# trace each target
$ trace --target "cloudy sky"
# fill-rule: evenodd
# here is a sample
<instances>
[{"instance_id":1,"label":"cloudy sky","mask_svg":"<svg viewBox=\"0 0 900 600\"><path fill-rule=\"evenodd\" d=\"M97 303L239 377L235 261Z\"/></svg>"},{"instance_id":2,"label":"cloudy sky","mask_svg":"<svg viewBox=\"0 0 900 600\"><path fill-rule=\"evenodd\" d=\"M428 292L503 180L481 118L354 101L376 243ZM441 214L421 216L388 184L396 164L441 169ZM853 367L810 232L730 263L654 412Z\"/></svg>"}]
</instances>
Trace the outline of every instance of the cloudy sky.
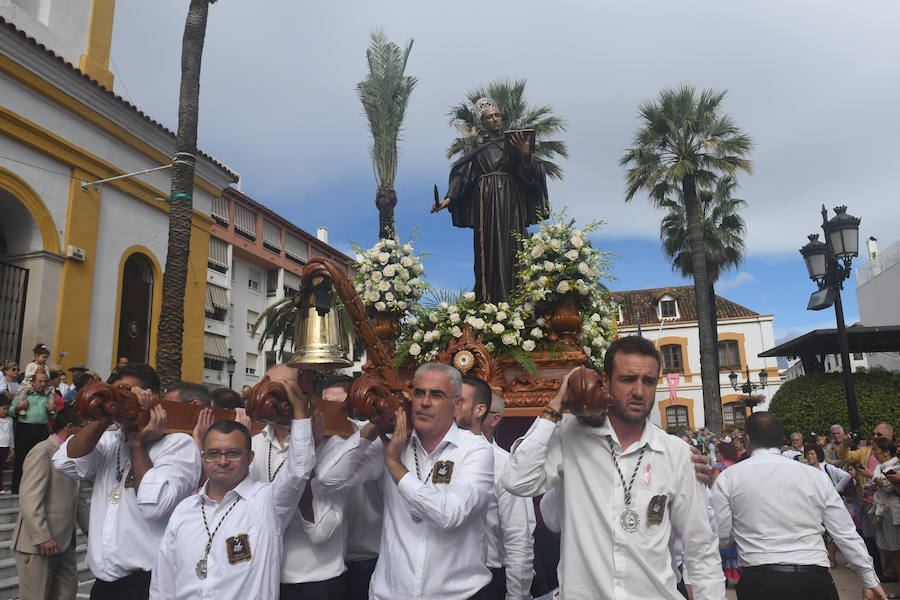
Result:
<instances>
[{"instance_id":1,"label":"cloudy sky","mask_svg":"<svg viewBox=\"0 0 900 600\"><path fill-rule=\"evenodd\" d=\"M211 7L203 64L199 146L242 174L241 190L308 230L327 225L332 244L349 253L351 240L368 247L376 240L377 224L368 132L354 86L366 73L365 53L370 29L381 26L393 41L415 40L407 72L419 78L405 123L398 176L398 231L404 240L417 230L417 249L432 253L425 266L434 286L456 288L471 287L471 230L452 229L448 214L428 215L433 183L446 190L448 163L443 153L454 133L445 114L470 89L500 78L528 78L527 97L533 103L548 104L567 121L571 159L564 161L565 180L550 184L552 206L583 222L600 218L607 224L594 238L595 247L616 252L614 290L685 284L671 270L659 250L659 215L643 197L623 203L624 174L617 163L637 127L636 108L664 88L682 85L728 90L724 108L755 141L753 174L740 177L740 197L747 200L747 258L741 269L722 275L720 294L762 313L775 313L776 338L834 324L833 311L807 312L804 307L813 288L797 250L820 225L819 206L849 205L848 212L862 218L861 240L875 235L883 249L897 239L900 207L896 194L900 39L900 4L890 0L856 3L823 1L679 2L456 2L444 5L418 1L308 3L295 0L221 0ZM112 52L117 92L172 129L176 128L181 39L188 0L118 0ZM859 319L852 279L844 296L848 323Z\"/></svg>"}]
</instances>

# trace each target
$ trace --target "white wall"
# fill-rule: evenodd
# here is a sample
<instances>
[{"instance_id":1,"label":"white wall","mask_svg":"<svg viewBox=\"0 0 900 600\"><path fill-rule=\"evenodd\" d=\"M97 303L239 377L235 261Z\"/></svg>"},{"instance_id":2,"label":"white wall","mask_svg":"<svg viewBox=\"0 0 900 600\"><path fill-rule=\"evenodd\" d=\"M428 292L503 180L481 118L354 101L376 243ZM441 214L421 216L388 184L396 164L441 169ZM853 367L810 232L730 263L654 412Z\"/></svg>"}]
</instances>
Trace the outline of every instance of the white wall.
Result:
<instances>
[{"instance_id":1,"label":"white wall","mask_svg":"<svg viewBox=\"0 0 900 600\"><path fill-rule=\"evenodd\" d=\"M91 0L0 0L0 16L14 23L17 28L21 29L70 63L76 66L85 50L90 12Z\"/></svg>"}]
</instances>

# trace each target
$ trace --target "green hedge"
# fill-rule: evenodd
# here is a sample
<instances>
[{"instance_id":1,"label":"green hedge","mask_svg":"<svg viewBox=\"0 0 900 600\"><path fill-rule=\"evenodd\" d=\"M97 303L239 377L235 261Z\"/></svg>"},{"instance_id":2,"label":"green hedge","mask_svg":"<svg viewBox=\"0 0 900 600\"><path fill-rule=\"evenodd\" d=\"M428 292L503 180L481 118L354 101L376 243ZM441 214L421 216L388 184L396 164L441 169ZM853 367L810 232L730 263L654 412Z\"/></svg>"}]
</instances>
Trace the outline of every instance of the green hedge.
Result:
<instances>
[{"instance_id":1,"label":"green hedge","mask_svg":"<svg viewBox=\"0 0 900 600\"><path fill-rule=\"evenodd\" d=\"M818 373L802 376L783 384L773 397L768 409L781 420L786 432L799 431L804 433L815 432L828 433L831 425L837 423L849 430L849 421L842 377L841 373ZM879 369L874 369L866 372L854 373L853 380L859 409L860 425L864 436L869 436L874 425L882 421L890 422L895 428L900 427L900 373Z\"/></svg>"}]
</instances>

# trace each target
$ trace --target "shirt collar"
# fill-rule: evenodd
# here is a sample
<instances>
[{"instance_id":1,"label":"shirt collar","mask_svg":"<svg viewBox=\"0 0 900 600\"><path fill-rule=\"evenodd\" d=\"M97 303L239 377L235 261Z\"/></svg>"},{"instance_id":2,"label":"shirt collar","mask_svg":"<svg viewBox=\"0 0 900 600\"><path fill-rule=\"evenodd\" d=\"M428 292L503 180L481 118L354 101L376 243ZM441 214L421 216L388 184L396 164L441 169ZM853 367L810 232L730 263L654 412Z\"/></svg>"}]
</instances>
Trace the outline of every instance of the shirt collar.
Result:
<instances>
[{"instance_id":1,"label":"shirt collar","mask_svg":"<svg viewBox=\"0 0 900 600\"><path fill-rule=\"evenodd\" d=\"M262 434L265 439L275 447L275 450L283 450L282 446L279 442L273 425L267 424L262 431ZM289 434L285 440L284 449L286 449L289 443L290 437Z\"/></svg>"},{"instance_id":2,"label":"shirt collar","mask_svg":"<svg viewBox=\"0 0 900 600\"><path fill-rule=\"evenodd\" d=\"M668 435L647 419L644 424L644 428L638 442L637 449L647 445L652 451L663 452L664 448L661 436ZM608 418L600 427L595 428L579 424L585 430L593 432L597 435L610 437L614 441L616 445L619 445L619 440L609 420ZM620 447L620 452L627 450Z\"/></svg>"},{"instance_id":3,"label":"shirt collar","mask_svg":"<svg viewBox=\"0 0 900 600\"><path fill-rule=\"evenodd\" d=\"M752 450L751 456L755 456L760 454L782 455L778 448L757 448Z\"/></svg>"},{"instance_id":4,"label":"shirt collar","mask_svg":"<svg viewBox=\"0 0 900 600\"><path fill-rule=\"evenodd\" d=\"M225 494L223 498L223 502L228 502L231 498L229 495L233 492L245 500L249 498L256 482L249 474L234 488ZM207 480L199 491L197 495L209 499L208 490L209 481Z\"/></svg>"},{"instance_id":5,"label":"shirt collar","mask_svg":"<svg viewBox=\"0 0 900 600\"><path fill-rule=\"evenodd\" d=\"M459 446L459 439L462 434L462 430L459 429L454 421L450 428L440 442L435 446L435 450L441 448L445 443L454 445L455 446ZM413 429L411 437L413 439L424 449L421 443L417 430Z\"/></svg>"}]
</instances>

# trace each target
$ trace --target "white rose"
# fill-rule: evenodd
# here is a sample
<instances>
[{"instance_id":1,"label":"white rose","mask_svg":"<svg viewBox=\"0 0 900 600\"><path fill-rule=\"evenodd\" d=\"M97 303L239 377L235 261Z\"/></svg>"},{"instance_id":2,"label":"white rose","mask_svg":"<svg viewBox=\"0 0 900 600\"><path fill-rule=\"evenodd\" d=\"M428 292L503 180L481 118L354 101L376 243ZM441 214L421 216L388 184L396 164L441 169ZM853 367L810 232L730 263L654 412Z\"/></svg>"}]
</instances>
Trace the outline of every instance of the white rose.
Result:
<instances>
[{"instance_id":1,"label":"white rose","mask_svg":"<svg viewBox=\"0 0 900 600\"><path fill-rule=\"evenodd\" d=\"M414 316L410 316L407 320L407 324L411 326L416 326L419 322L418 318Z\"/></svg>"},{"instance_id":2,"label":"white rose","mask_svg":"<svg viewBox=\"0 0 900 600\"><path fill-rule=\"evenodd\" d=\"M572 260L573 261L577 259L579 255L578 251L574 249L567 251L564 255L568 260Z\"/></svg>"},{"instance_id":3,"label":"white rose","mask_svg":"<svg viewBox=\"0 0 900 600\"><path fill-rule=\"evenodd\" d=\"M543 276L539 277L537 282L539 286L544 287L546 286L549 280L546 276Z\"/></svg>"},{"instance_id":4,"label":"white rose","mask_svg":"<svg viewBox=\"0 0 900 600\"><path fill-rule=\"evenodd\" d=\"M417 278L413 278L408 281L409 286L416 286L420 285L421 281L421 280Z\"/></svg>"},{"instance_id":5,"label":"white rose","mask_svg":"<svg viewBox=\"0 0 900 600\"><path fill-rule=\"evenodd\" d=\"M581 252L582 255L586 256L590 256L591 254L591 249L587 247L583 247L580 252Z\"/></svg>"},{"instance_id":6,"label":"white rose","mask_svg":"<svg viewBox=\"0 0 900 600\"><path fill-rule=\"evenodd\" d=\"M421 352L421 347L416 343L414 343L410 345L409 350L409 354L413 356L418 356Z\"/></svg>"},{"instance_id":7,"label":"white rose","mask_svg":"<svg viewBox=\"0 0 900 600\"><path fill-rule=\"evenodd\" d=\"M601 322L601 326L605 329L611 329L613 325L612 320L608 318L604 318Z\"/></svg>"},{"instance_id":8,"label":"white rose","mask_svg":"<svg viewBox=\"0 0 900 600\"><path fill-rule=\"evenodd\" d=\"M462 333L462 330L457 326L453 326L450 330L452 336L457 338L461 337Z\"/></svg>"},{"instance_id":9,"label":"white rose","mask_svg":"<svg viewBox=\"0 0 900 600\"><path fill-rule=\"evenodd\" d=\"M413 250L412 246L408 244L404 244L402 247L403 250L408 253L411 253Z\"/></svg>"},{"instance_id":10,"label":"white rose","mask_svg":"<svg viewBox=\"0 0 900 600\"><path fill-rule=\"evenodd\" d=\"M542 317L538 318L536 320L537 325L542 326L543 326L546 324L546 320Z\"/></svg>"},{"instance_id":11,"label":"white rose","mask_svg":"<svg viewBox=\"0 0 900 600\"><path fill-rule=\"evenodd\" d=\"M497 312L497 306L492 303L485 304L484 311L487 314L493 314Z\"/></svg>"},{"instance_id":12,"label":"white rose","mask_svg":"<svg viewBox=\"0 0 900 600\"><path fill-rule=\"evenodd\" d=\"M552 239L549 244L551 248L555 250L559 250L560 249L562 244L561 244L560 240L556 239Z\"/></svg>"},{"instance_id":13,"label":"white rose","mask_svg":"<svg viewBox=\"0 0 900 600\"><path fill-rule=\"evenodd\" d=\"M538 327L536 327L531 330L530 335L534 338L539 339L543 337L543 333L541 329Z\"/></svg>"},{"instance_id":14,"label":"white rose","mask_svg":"<svg viewBox=\"0 0 900 600\"><path fill-rule=\"evenodd\" d=\"M483 330L485 327L485 322L483 319L479 318L475 318L471 323L473 327L474 328L478 330Z\"/></svg>"},{"instance_id":15,"label":"white rose","mask_svg":"<svg viewBox=\"0 0 900 600\"><path fill-rule=\"evenodd\" d=\"M436 314L434 313L430 313L429 316L429 318L432 323L436 323L438 320L438 318Z\"/></svg>"},{"instance_id":16,"label":"white rose","mask_svg":"<svg viewBox=\"0 0 900 600\"><path fill-rule=\"evenodd\" d=\"M385 266L382 272L385 277L393 277L396 273L396 269L394 265L389 265Z\"/></svg>"},{"instance_id":17,"label":"white rose","mask_svg":"<svg viewBox=\"0 0 900 600\"><path fill-rule=\"evenodd\" d=\"M381 264L385 264L389 261L390 257L390 254L386 252L380 252L377 257L377 259Z\"/></svg>"},{"instance_id":18,"label":"white rose","mask_svg":"<svg viewBox=\"0 0 900 600\"><path fill-rule=\"evenodd\" d=\"M591 356L592 352L592 351L591 347L587 346L585 346L582 348L585 353L587 356Z\"/></svg>"},{"instance_id":19,"label":"white rose","mask_svg":"<svg viewBox=\"0 0 900 600\"><path fill-rule=\"evenodd\" d=\"M502 321L506 319L507 318L507 314L503 311L501 310L496 313L496 320L498 321Z\"/></svg>"},{"instance_id":20,"label":"white rose","mask_svg":"<svg viewBox=\"0 0 900 600\"><path fill-rule=\"evenodd\" d=\"M523 342L522 346L523 350L527 351L529 352L534 350L536 346L536 343L532 340L527 340Z\"/></svg>"},{"instance_id":21,"label":"white rose","mask_svg":"<svg viewBox=\"0 0 900 600\"><path fill-rule=\"evenodd\" d=\"M460 315L457 313L450 313L449 315L449 319L451 323L458 323L460 320Z\"/></svg>"},{"instance_id":22,"label":"white rose","mask_svg":"<svg viewBox=\"0 0 900 600\"><path fill-rule=\"evenodd\" d=\"M396 246L397 242L393 239L387 238L389 239L384 239L383 243L385 247L391 248Z\"/></svg>"},{"instance_id":23,"label":"white rose","mask_svg":"<svg viewBox=\"0 0 900 600\"><path fill-rule=\"evenodd\" d=\"M600 348L603 346L604 342L603 338L599 336L592 341L592 345L596 347Z\"/></svg>"},{"instance_id":24,"label":"white rose","mask_svg":"<svg viewBox=\"0 0 900 600\"><path fill-rule=\"evenodd\" d=\"M374 302L378 300L380 296L378 292L372 291L367 291L364 296L364 299L369 302Z\"/></svg>"},{"instance_id":25,"label":"white rose","mask_svg":"<svg viewBox=\"0 0 900 600\"><path fill-rule=\"evenodd\" d=\"M508 311L510 308L509 304L506 302L499 302L498 305L499 310Z\"/></svg>"},{"instance_id":26,"label":"white rose","mask_svg":"<svg viewBox=\"0 0 900 600\"><path fill-rule=\"evenodd\" d=\"M597 313L593 313L590 317L590 320L594 322L600 322L602 317L601 316L601 315Z\"/></svg>"},{"instance_id":27,"label":"white rose","mask_svg":"<svg viewBox=\"0 0 900 600\"><path fill-rule=\"evenodd\" d=\"M523 321L521 319L517 318L515 319L514 319L512 324L513 328L519 330L524 329L525 326Z\"/></svg>"},{"instance_id":28,"label":"white rose","mask_svg":"<svg viewBox=\"0 0 900 600\"><path fill-rule=\"evenodd\" d=\"M405 256L400 259L400 264L405 267L411 267L414 263L413 259L409 256Z\"/></svg>"},{"instance_id":29,"label":"white rose","mask_svg":"<svg viewBox=\"0 0 900 600\"><path fill-rule=\"evenodd\" d=\"M496 324L491 325L491 331L496 334L500 334L506 329L503 325L499 323L494 323Z\"/></svg>"},{"instance_id":30,"label":"white rose","mask_svg":"<svg viewBox=\"0 0 900 600\"><path fill-rule=\"evenodd\" d=\"M424 272L424 267L421 263L414 265L414 271L419 274L425 273Z\"/></svg>"},{"instance_id":31,"label":"white rose","mask_svg":"<svg viewBox=\"0 0 900 600\"><path fill-rule=\"evenodd\" d=\"M474 292L469 292L465 294L464 293L463 299L467 302L474 302L476 298L476 296Z\"/></svg>"},{"instance_id":32,"label":"white rose","mask_svg":"<svg viewBox=\"0 0 900 600\"><path fill-rule=\"evenodd\" d=\"M389 302L393 301L395 298L394 294L389 291L385 293L385 300Z\"/></svg>"},{"instance_id":33,"label":"white rose","mask_svg":"<svg viewBox=\"0 0 900 600\"><path fill-rule=\"evenodd\" d=\"M502 343L505 345L513 345L515 342L515 335L511 333L505 333L501 338Z\"/></svg>"},{"instance_id":34,"label":"white rose","mask_svg":"<svg viewBox=\"0 0 900 600\"><path fill-rule=\"evenodd\" d=\"M447 302L440 302L439 304L439 308L444 310L448 309L448 305L449 306Z\"/></svg>"},{"instance_id":35,"label":"white rose","mask_svg":"<svg viewBox=\"0 0 900 600\"><path fill-rule=\"evenodd\" d=\"M383 302L379 301L374 304L374 308L378 311L385 311L386 309L386 304Z\"/></svg>"},{"instance_id":36,"label":"white rose","mask_svg":"<svg viewBox=\"0 0 900 600\"><path fill-rule=\"evenodd\" d=\"M414 341L419 342L417 341L422 341L423 337L423 333L418 330L414 332L413 337Z\"/></svg>"},{"instance_id":37,"label":"white rose","mask_svg":"<svg viewBox=\"0 0 900 600\"><path fill-rule=\"evenodd\" d=\"M376 271L371 274L371 280L376 283L381 281L383 277L383 275L381 271Z\"/></svg>"},{"instance_id":38,"label":"white rose","mask_svg":"<svg viewBox=\"0 0 900 600\"><path fill-rule=\"evenodd\" d=\"M458 313L459 311L459 307L454 304L448 307L448 312L452 314L454 313Z\"/></svg>"},{"instance_id":39,"label":"white rose","mask_svg":"<svg viewBox=\"0 0 900 600\"><path fill-rule=\"evenodd\" d=\"M569 283L565 280L559 282L557 286L556 291L560 293L564 293L568 292L570 288Z\"/></svg>"},{"instance_id":40,"label":"white rose","mask_svg":"<svg viewBox=\"0 0 900 600\"><path fill-rule=\"evenodd\" d=\"M543 266L544 270L547 271L553 271L555 268L555 266L552 262L548 261L544 261Z\"/></svg>"},{"instance_id":41,"label":"white rose","mask_svg":"<svg viewBox=\"0 0 900 600\"><path fill-rule=\"evenodd\" d=\"M531 256L536 259L542 256L545 251L545 247L539 244L534 246L534 247L531 251Z\"/></svg>"},{"instance_id":42,"label":"white rose","mask_svg":"<svg viewBox=\"0 0 900 600\"><path fill-rule=\"evenodd\" d=\"M575 235L577 236L572 236L570 239L570 243L576 248L581 248L584 244L583 239L579 236Z\"/></svg>"},{"instance_id":43,"label":"white rose","mask_svg":"<svg viewBox=\"0 0 900 600\"><path fill-rule=\"evenodd\" d=\"M377 287L380 291L384 292L388 291L391 287L389 282L384 280L383 280L379 282Z\"/></svg>"},{"instance_id":44,"label":"white rose","mask_svg":"<svg viewBox=\"0 0 900 600\"><path fill-rule=\"evenodd\" d=\"M409 304L405 301L398 301L397 304L398 308L402 309L406 309L408 305Z\"/></svg>"},{"instance_id":45,"label":"white rose","mask_svg":"<svg viewBox=\"0 0 900 600\"><path fill-rule=\"evenodd\" d=\"M586 276L590 276L592 271L589 265L583 262L580 262L577 267L577 269L582 275Z\"/></svg>"},{"instance_id":46,"label":"white rose","mask_svg":"<svg viewBox=\"0 0 900 600\"><path fill-rule=\"evenodd\" d=\"M524 302L522 306L523 310L527 312L531 312L533 309L533 304L530 302Z\"/></svg>"}]
</instances>

